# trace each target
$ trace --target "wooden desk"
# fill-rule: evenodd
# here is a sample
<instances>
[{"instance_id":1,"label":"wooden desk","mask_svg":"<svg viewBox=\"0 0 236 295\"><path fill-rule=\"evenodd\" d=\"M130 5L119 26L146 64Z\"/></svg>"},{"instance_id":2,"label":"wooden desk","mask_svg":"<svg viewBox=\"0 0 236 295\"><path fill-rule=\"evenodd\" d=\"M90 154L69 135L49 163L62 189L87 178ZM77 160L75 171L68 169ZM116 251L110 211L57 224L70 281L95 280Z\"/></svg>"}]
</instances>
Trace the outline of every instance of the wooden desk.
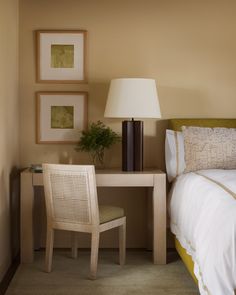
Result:
<instances>
[{"instance_id":1,"label":"wooden desk","mask_svg":"<svg viewBox=\"0 0 236 295\"><path fill-rule=\"evenodd\" d=\"M149 191L152 196L152 204L153 220L152 224L153 232L153 260L154 264L166 264L166 174L157 170L150 170L138 172L125 172L114 169L109 170L100 170L96 171L96 178L97 186L104 187L146 187L151 189ZM33 220L34 192L34 186L43 186L43 180L42 173L33 173L26 169L21 174L21 263L32 263L34 258Z\"/></svg>"}]
</instances>

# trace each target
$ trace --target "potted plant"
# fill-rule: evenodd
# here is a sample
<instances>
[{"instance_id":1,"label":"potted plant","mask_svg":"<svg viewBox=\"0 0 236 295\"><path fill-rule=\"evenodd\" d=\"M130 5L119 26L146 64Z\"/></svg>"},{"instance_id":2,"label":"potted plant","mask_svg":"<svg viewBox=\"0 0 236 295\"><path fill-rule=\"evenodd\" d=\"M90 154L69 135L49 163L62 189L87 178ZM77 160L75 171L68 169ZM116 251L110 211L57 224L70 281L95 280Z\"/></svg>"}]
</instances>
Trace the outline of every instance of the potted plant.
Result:
<instances>
[{"instance_id":1,"label":"potted plant","mask_svg":"<svg viewBox=\"0 0 236 295\"><path fill-rule=\"evenodd\" d=\"M78 151L84 151L89 152L91 158L94 165L102 167L104 166L104 155L105 149L109 148L114 144L120 141L120 137L109 127L105 126L103 122L99 121L95 122L97 123L91 123L89 126L88 130L82 131L82 134L78 143L75 149Z\"/></svg>"}]
</instances>

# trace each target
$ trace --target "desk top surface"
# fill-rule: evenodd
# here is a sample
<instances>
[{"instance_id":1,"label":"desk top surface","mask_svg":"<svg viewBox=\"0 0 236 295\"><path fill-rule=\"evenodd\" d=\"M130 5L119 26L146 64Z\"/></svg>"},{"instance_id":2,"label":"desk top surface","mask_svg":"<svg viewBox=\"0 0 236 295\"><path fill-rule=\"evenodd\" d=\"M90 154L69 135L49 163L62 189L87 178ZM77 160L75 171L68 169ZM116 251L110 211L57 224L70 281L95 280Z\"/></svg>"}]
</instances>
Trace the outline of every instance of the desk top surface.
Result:
<instances>
[{"instance_id":1,"label":"desk top surface","mask_svg":"<svg viewBox=\"0 0 236 295\"><path fill-rule=\"evenodd\" d=\"M155 183L154 178L156 177L161 178L165 183L166 174L160 170L154 169L149 169L142 171L129 172L123 171L117 168L118 169L112 169L96 170L96 182L97 186L134 186L139 187L144 186L149 187L153 187ZM25 169L21 174L22 178L27 177L30 182L31 182L33 186L43 186L43 173L34 173L29 170L31 169Z\"/></svg>"},{"instance_id":2,"label":"desk top surface","mask_svg":"<svg viewBox=\"0 0 236 295\"><path fill-rule=\"evenodd\" d=\"M164 172L156 168L146 168L142 171L123 171L119 168L107 168L103 169L96 169L95 172L97 174L120 174L124 175L143 174L165 174ZM31 170L29 169L31 168L26 168L22 173L43 174L41 173L43 172L35 172Z\"/></svg>"}]
</instances>

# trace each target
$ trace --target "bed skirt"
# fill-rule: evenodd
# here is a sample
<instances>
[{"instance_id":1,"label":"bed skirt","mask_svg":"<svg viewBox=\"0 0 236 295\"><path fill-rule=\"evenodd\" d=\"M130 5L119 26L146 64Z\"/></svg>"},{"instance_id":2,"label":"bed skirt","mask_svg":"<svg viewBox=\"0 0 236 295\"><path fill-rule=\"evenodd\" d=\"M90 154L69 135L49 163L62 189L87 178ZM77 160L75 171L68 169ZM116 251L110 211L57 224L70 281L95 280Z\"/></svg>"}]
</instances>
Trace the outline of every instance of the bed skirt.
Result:
<instances>
[{"instance_id":1,"label":"bed skirt","mask_svg":"<svg viewBox=\"0 0 236 295\"><path fill-rule=\"evenodd\" d=\"M194 265L193 261L191 257L181 245L177 238L175 236L175 246L177 251L185 265L195 282L197 285L198 283L198 281L195 275L194 274Z\"/></svg>"}]
</instances>

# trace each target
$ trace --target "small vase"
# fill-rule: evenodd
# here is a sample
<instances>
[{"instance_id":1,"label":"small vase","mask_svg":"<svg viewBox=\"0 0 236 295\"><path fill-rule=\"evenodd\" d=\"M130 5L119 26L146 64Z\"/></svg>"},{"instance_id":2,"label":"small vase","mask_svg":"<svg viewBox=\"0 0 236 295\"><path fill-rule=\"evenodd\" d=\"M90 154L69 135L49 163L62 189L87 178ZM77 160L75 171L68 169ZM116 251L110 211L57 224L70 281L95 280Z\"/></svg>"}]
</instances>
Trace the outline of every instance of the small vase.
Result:
<instances>
[{"instance_id":1,"label":"small vase","mask_svg":"<svg viewBox=\"0 0 236 295\"><path fill-rule=\"evenodd\" d=\"M104 153L99 155L98 154L92 155L92 159L93 165L94 165L96 169L104 169Z\"/></svg>"}]
</instances>

